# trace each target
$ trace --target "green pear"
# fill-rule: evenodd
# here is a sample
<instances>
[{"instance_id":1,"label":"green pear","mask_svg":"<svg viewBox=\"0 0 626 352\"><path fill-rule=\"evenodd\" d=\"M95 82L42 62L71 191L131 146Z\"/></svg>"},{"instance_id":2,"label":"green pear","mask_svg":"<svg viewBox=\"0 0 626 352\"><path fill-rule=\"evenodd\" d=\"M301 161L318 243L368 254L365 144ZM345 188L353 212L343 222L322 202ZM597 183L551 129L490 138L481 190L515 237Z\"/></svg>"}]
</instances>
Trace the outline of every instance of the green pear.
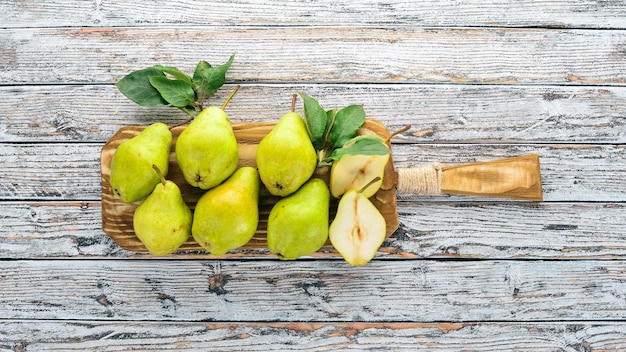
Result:
<instances>
[{"instance_id":1,"label":"green pear","mask_svg":"<svg viewBox=\"0 0 626 352\"><path fill-rule=\"evenodd\" d=\"M390 157L390 153L385 155L345 155L338 160L334 162L331 168L330 183L330 188L332 196L339 199L343 194L349 190L362 190L373 178L379 178L379 180L365 189L362 194L368 198L374 195L381 188L385 167Z\"/></svg>"},{"instance_id":2,"label":"green pear","mask_svg":"<svg viewBox=\"0 0 626 352\"><path fill-rule=\"evenodd\" d=\"M169 158L172 140L172 134L166 125L159 122L149 126L136 136L121 143L116 150L111 160L110 182L113 192L119 196L124 203L132 203L149 195L160 181L159 177L155 172L152 165L156 165L167 176Z\"/></svg>"},{"instance_id":3,"label":"green pear","mask_svg":"<svg viewBox=\"0 0 626 352\"><path fill-rule=\"evenodd\" d=\"M265 136L260 142L256 154L256 161L261 180L271 194L277 196L286 196L294 192L310 178L314 172L317 165L317 157L304 122L300 115L294 112L290 112L283 115L270 133Z\"/></svg>"},{"instance_id":4,"label":"green pear","mask_svg":"<svg viewBox=\"0 0 626 352\"><path fill-rule=\"evenodd\" d=\"M251 167L241 167L223 183L216 187L209 190L198 200L194 213L194 219L192 227L192 234L197 243L213 254L219 255L224 254L233 249L244 245L252 238L256 231L259 219L258 202L260 182L257 170Z\"/></svg>"},{"instance_id":5,"label":"green pear","mask_svg":"<svg viewBox=\"0 0 626 352\"><path fill-rule=\"evenodd\" d=\"M231 123L227 114L218 107L212 106L202 110L181 133L176 141L175 150L177 161L185 179L191 185L206 190L216 186L225 180L236 170L239 158L237 141L235 137Z\"/></svg>"},{"instance_id":6,"label":"green pear","mask_svg":"<svg viewBox=\"0 0 626 352\"><path fill-rule=\"evenodd\" d=\"M366 264L373 258L386 237L386 221L379 211L364 194L357 190L351 189L346 192L341 198L339 202L336 215L329 228L329 239L334 248L341 254L345 261L354 266L362 266Z\"/></svg>"},{"instance_id":7,"label":"green pear","mask_svg":"<svg viewBox=\"0 0 626 352\"><path fill-rule=\"evenodd\" d=\"M165 179L158 169L158 167L155 167L160 178L161 182L155 186L153 191L136 209L133 216L133 227L136 235L145 246L151 254L161 256L175 252L181 245L187 241L191 233L192 215L191 211L183 200L179 187L173 182Z\"/></svg>"},{"instance_id":8,"label":"green pear","mask_svg":"<svg viewBox=\"0 0 626 352\"><path fill-rule=\"evenodd\" d=\"M268 218L267 231L267 243L269 250L281 259L292 260L320 249L326 242L328 238L329 218L329 207L330 193L326 184L322 179L312 178L293 194L280 200L273 206Z\"/></svg>"}]
</instances>

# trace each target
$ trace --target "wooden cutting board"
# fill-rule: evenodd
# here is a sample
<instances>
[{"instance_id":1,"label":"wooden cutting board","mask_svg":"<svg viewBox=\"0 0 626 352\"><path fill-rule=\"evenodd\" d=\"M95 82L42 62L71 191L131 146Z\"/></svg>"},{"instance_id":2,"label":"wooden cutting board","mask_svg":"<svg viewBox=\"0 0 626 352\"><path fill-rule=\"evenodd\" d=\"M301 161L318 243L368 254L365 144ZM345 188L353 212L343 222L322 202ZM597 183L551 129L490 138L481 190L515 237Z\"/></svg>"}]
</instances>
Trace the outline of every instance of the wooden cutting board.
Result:
<instances>
[{"instance_id":1,"label":"wooden cutting board","mask_svg":"<svg viewBox=\"0 0 626 352\"><path fill-rule=\"evenodd\" d=\"M140 201L130 204L123 203L112 191L110 183L111 160L116 149L122 142L139 134L147 126L131 126L122 128L103 146L101 153L102 213L102 225L104 232L114 240L118 245L126 250L137 252L145 252L146 248L135 235L133 228L133 214ZM385 218L387 227L387 236L391 235L398 227L398 220L396 198L397 175L394 169L391 157L386 166L382 187L371 199L374 204ZM275 123L233 123L233 129L239 145L239 166L249 166L256 167L255 157L257 146L261 139L272 130ZM193 210L197 201L205 191L191 186L186 183L176 161L175 152L176 139L186 126L172 128L173 146L170 153L170 161L168 179L173 181L180 187L183 198L188 205ZM242 249L254 249L267 248L266 241L267 218L272 207L280 198L271 195L265 188L261 187L259 202L260 217L257 232L250 242ZM386 139L390 134L386 127L374 120L368 119L359 133L374 133ZM181 251L205 251L191 238L178 249ZM315 176L323 179L328 183L330 169L326 167L317 169ZM330 222L335 217L338 200L331 197L330 214Z\"/></svg>"}]
</instances>

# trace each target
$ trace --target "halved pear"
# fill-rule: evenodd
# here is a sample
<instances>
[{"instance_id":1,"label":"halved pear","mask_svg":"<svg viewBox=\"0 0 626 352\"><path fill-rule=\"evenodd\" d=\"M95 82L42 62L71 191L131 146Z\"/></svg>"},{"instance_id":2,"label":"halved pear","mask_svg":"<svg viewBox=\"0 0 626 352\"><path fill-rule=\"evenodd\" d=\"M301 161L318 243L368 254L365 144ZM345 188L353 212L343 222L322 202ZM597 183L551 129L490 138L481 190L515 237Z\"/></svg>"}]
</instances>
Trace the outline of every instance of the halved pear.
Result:
<instances>
[{"instance_id":1,"label":"halved pear","mask_svg":"<svg viewBox=\"0 0 626 352\"><path fill-rule=\"evenodd\" d=\"M355 190L348 190L340 199L336 215L329 229L329 238L331 243L337 251L341 254L345 261L354 266L362 266L366 264L373 258L385 239L386 237L386 222L384 218L377 208L373 205L366 195Z\"/></svg>"},{"instance_id":2,"label":"halved pear","mask_svg":"<svg viewBox=\"0 0 626 352\"><path fill-rule=\"evenodd\" d=\"M363 190L363 195L368 198L374 195L381 187L385 168L390 157L390 153L385 155L345 155L338 160L334 162L331 168L330 185L330 190L333 197L339 198L349 190L361 190L373 179L378 178L380 179Z\"/></svg>"}]
</instances>

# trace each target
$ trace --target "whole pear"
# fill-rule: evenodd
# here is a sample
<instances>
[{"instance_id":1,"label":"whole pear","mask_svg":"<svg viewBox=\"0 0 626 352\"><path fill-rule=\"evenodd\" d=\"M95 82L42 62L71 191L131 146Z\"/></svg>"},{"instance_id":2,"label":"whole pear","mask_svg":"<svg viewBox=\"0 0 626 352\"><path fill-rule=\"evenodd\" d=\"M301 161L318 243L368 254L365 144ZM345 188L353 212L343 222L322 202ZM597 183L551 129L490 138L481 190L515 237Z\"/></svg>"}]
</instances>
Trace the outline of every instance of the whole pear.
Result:
<instances>
[{"instance_id":1,"label":"whole pear","mask_svg":"<svg viewBox=\"0 0 626 352\"><path fill-rule=\"evenodd\" d=\"M385 155L345 155L338 160L334 162L331 168L330 183L330 189L333 197L339 198L349 190L362 190L373 178L379 178L379 180L365 188L362 193L367 198L372 196L381 188L385 167L390 157L390 153Z\"/></svg>"},{"instance_id":2,"label":"whole pear","mask_svg":"<svg viewBox=\"0 0 626 352\"><path fill-rule=\"evenodd\" d=\"M374 256L386 237L386 222L383 216L364 194L356 190L350 189L340 199L336 215L329 228L329 239L334 248L341 254L345 261L354 266L362 266L368 263Z\"/></svg>"},{"instance_id":3,"label":"whole pear","mask_svg":"<svg viewBox=\"0 0 626 352\"><path fill-rule=\"evenodd\" d=\"M187 241L191 233L192 213L184 201L179 188L174 182L167 180L161 175L161 182L156 185L153 191L136 209L133 216L133 227L136 235L145 246L151 254L161 256L175 252L181 245Z\"/></svg>"},{"instance_id":4,"label":"whole pear","mask_svg":"<svg viewBox=\"0 0 626 352\"><path fill-rule=\"evenodd\" d=\"M252 238L256 231L259 219L258 202L260 182L257 170L251 167L241 167L223 183L209 190L198 200L194 213L194 219L192 227L192 234L197 243L213 254L219 255L224 254L233 249L244 245Z\"/></svg>"},{"instance_id":5,"label":"whole pear","mask_svg":"<svg viewBox=\"0 0 626 352\"><path fill-rule=\"evenodd\" d=\"M269 250L281 259L292 260L320 249L326 242L328 238L329 210L330 193L325 182L318 178L312 178L293 194L280 200L273 206L268 218L267 231L267 242Z\"/></svg>"},{"instance_id":6,"label":"whole pear","mask_svg":"<svg viewBox=\"0 0 626 352\"><path fill-rule=\"evenodd\" d=\"M301 116L293 111L282 116L269 134L260 141L256 154L256 161L261 180L271 194L277 196L286 196L294 192L311 177L317 165L317 158L315 150L311 142L307 129Z\"/></svg>"},{"instance_id":7,"label":"whole pear","mask_svg":"<svg viewBox=\"0 0 626 352\"><path fill-rule=\"evenodd\" d=\"M111 160L110 182L113 192L119 196L124 203L132 203L149 195L160 181L158 174L154 170L152 165L156 165L167 176L169 158L172 140L172 134L166 125L159 122L149 126L136 136L121 143L116 150Z\"/></svg>"},{"instance_id":8,"label":"whole pear","mask_svg":"<svg viewBox=\"0 0 626 352\"><path fill-rule=\"evenodd\" d=\"M191 185L205 190L220 184L236 170L239 156L237 142L228 116L220 107L212 106L201 111L181 133L176 142L175 148L176 158L185 179Z\"/></svg>"}]
</instances>

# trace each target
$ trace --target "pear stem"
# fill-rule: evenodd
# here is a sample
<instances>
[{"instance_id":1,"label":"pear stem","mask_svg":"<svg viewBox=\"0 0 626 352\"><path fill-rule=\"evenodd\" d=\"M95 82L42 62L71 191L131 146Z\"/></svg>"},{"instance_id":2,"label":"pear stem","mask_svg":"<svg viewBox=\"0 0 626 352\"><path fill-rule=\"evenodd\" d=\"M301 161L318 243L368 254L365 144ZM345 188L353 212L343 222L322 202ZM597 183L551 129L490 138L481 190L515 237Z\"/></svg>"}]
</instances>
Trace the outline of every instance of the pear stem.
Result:
<instances>
[{"instance_id":1,"label":"pear stem","mask_svg":"<svg viewBox=\"0 0 626 352\"><path fill-rule=\"evenodd\" d=\"M160 169L154 163L152 166L155 171L156 171L159 176L161 180L162 185L165 186L166 182L166 180Z\"/></svg>"},{"instance_id":2,"label":"pear stem","mask_svg":"<svg viewBox=\"0 0 626 352\"><path fill-rule=\"evenodd\" d=\"M318 167L326 158L326 149L322 149L317 152L318 158Z\"/></svg>"},{"instance_id":3,"label":"pear stem","mask_svg":"<svg viewBox=\"0 0 626 352\"><path fill-rule=\"evenodd\" d=\"M410 129L411 127L411 125L406 125L406 126L392 133L384 142L387 143L394 137L399 134L404 132Z\"/></svg>"},{"instance_id":4,"label":"pear stem","mask_svg":"<svg viewBox=\"0 0 626 352\"><path fill-rule=\"evenodd\" d=\"M204 98L201 97L193 104L195 108L196 111L199 112L203 110L203 102Z\"/></svg>"},{"instance_id":5,"label":"pear stem","mask_svg":"<svg viewBox=\"0 0 626 352\"><path fill-rule=\"evenodd\" d=\"M173 128L188 124L189 123L195 118L195 116L191 116L184 121L180 123L172 125L173 126L168 127L171 131Z\"/></svg>"},{"instance_id":6,"label":"pear stem","mask_svg":"<svg viewBox=\"0 0 626 352\"><path fill-rule=\"evenodd\" d=\"M291 112L295 112L295 107L297 98L297 94L294 93L292 96L291 107Z\"/></svg>"},{"instance_id":7,"label":"pear stem","mask_svg":"<svg viewBox=\"0 0 626 352\"><path fill-rule=\"evenodd\" d=\"M237 85L229 95L226 99L224 103L222 104L221 109L222 110L224 110L230 101L234 96L236 94L240 87L240 85Z\"/></svg>"},{"instance_id":8,"label":"pear stem","mask_svg":"<svg viewBox=\"0 0 626 352\"><path fill-rule=\"evenodd\" d=\"M360 190L359 193L363 193L366 189L375 183L381 180L381 178L382 177L378 176L373 179Z\"/></svg>"}]
</instances>

